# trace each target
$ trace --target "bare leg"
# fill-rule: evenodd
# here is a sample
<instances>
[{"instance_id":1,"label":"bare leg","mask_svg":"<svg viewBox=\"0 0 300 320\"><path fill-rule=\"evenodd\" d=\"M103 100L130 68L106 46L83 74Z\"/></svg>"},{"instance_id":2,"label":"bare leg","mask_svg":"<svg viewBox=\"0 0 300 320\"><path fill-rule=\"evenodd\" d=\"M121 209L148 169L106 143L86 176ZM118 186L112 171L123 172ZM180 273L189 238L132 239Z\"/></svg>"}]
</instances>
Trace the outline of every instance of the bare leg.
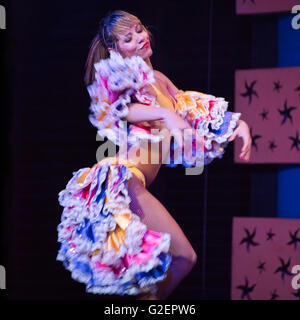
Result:
<instances>
[{"instance_id":1,"label":"bare leg","mask_svg":"<svg viewBox=\"0 0 300 320\"><path fill-rule=\"evenodd\" d=\"M134 213L138 215L143 223L150 229L158 232L169 233L171 236L170 252L172 255L172 261L166 278L157 285L158 289L157 295L157 299L166 299L171 293L191 270L195 264L197 259L197 255L186 237L175 220L168 212L164 206L145 188L134 174L128 185L129 195L131 199L130 208ZM154 299L156 297L145 295L144 299ZM139 299L143 299L141 295Z\"/></svg>"}]
</instances>

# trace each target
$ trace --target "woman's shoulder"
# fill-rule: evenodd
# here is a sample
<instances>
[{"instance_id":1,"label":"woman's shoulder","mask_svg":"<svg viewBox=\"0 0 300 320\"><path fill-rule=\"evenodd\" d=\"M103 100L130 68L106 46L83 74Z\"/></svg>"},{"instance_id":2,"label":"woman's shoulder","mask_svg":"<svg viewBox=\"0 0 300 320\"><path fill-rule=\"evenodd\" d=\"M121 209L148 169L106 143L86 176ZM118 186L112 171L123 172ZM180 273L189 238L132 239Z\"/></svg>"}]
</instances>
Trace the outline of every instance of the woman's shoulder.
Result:
<instances>
[{"instance_id":1,"label":"woman's shoulder","mask_svg":"<svg viewBox=\"0 0 300 320\"><path fill-rule=\"evenodd\" d=\"M170 81L163 73L157 70L153 70L154 76L154 77L160 81L164 82L166 85L168 80L169 81Z\"/></svg>"},{"instance_id":2,"label":"woman's shoulder","mask_svg":"<svg viewBox=\"0 0 300 320\"><path fill-rule=\"evenodd\" d=\"M172 97L176 97L175 96L179 91L179 90L168 77L161 72L157 70L153 70L154 74L154 77L165 85L167 88Z\"/></svg>"}]
</instances>

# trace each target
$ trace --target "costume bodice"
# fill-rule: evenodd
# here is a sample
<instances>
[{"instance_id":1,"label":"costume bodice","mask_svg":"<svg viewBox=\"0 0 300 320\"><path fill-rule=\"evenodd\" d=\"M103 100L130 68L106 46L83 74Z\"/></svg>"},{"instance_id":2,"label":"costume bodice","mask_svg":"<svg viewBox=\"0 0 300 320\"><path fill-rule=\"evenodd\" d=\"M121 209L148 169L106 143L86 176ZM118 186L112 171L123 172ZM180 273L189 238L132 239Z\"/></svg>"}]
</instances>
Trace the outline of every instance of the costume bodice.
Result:
<instances>
[{"instance_id":1,"label":"costume bodice","mask_svg":"<svg viewBox=\"0 0 300 320\"><path fill-rule=\"evenodd\" d=\"M157 87L152 84L151 85L155 91L157 95L157 101L160 106L166 108L168 108L174 111L174 106L170 99L161 92Z\"/></svg>"}]
</instances>

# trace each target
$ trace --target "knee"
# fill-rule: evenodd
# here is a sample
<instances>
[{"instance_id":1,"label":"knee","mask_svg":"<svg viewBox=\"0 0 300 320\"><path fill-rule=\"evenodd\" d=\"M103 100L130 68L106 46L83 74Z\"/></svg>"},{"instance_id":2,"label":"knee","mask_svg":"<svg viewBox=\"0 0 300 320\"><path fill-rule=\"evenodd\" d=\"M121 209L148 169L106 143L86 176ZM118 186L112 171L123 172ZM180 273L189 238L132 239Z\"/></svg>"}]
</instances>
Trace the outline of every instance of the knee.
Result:
<instances>
[{"instance_id":1,"label":"knee","mask_svg":"<svg viewBox=\"0 0 300 320\"><path fill-rule=\"evenodd\" d=\"M184 258L185 262L184 263L186 266L186 272L188 273L193 269L197 262L197 255L193 248L191 246L185 253Z\"/></svg>"},{"instance_id":2,"label":"knee","mask_svg":"<svg viewBox=\"0 0 300 320\"><path fill-rule=\"evenodd\" d=\"M190 263L191 261L191 265L194 266L197 262L197 258L198 258L196 253L194 249L192 247L189 252L189 258L188 256Z\"/></svg>"},{"instance_id":3,"label":"knee","mask_svg":"<svg viewBox=\"0 0 300 320\"><path fill-rule=\"evenodd\" d=\"M197 263L197 254L191 245L187 246L181 247L181 250L178 250L178 248L172 252L171 250L171 252L174 258L175 257L181 259L181 261L187 265L191 268Z\"/></svg>"},{"instance_id":4,"label":"knee","mask_svg":"<svg viewBox=\"0 0 300 320\"><path fill-rule=\"evenodd\" d=\"M191 246L190 248L186 249L185 254L184 252L184 257L186 260L188 264L191 269L194 267L197 262L197 255L195 251Z\"/></svg>"}]
</instances>

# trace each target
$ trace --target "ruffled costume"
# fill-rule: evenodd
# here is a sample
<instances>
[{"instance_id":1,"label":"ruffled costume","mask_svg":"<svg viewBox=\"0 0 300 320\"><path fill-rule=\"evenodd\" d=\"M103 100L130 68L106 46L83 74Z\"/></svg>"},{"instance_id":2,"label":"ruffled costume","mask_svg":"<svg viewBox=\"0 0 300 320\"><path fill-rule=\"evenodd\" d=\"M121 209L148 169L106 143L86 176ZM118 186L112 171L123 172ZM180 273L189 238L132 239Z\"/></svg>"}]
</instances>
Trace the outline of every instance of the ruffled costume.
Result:
<instances>
[{"instance_id":1,"label":"ruffled costume","mask_svg":"<svg viewBox=\"0 0 300 320\"><path fill-rule=\"evenodd\" d=\"M134 173L145 186L145 178L142 172L136 168L132 162L126 159L109 157L98 162L91 168L83 168L76 171L64 190L59 193L59 203L64 208L58 229L58 240L61 244L57 257L71 273L72 278L85 284L87 292L102 294L135 295L145 292L156 292L156 283L165 278L172 259L169 249L170 245L170 234L151 231L129 207L131 200L128 193L128 182ZM112 53L110 57L95 64L95 82L87 88L91 98L91 109L90 121L98 130L99 135L107 138L119 146L126 142L129 146L138 146L142 140L147 139L156 142L163 140L163 134L151 131L151 123L130 124L122 120L128 113L128 103L138 102L146 105L160 107L155 98L146 93L146 86L154 82L153 72L140 57L123 58L118 54ZM241 114L227 111L227 103L224 99L193 91L177 93L174 111L193 126L193 146L188 154L174 140L171 146L169 166L175 166L180 163L178 154L187 156L181 163L189 168L201 160L206 164L216 157L222 157L224 150ZM195 139L202 139L203 153L195 151Z\"/></svg>"},{"instance_id":2,"label":"ruffled costume","mask_svg":"<svg viewBox=\"0 0 300 320\"><path fill-rule=\"evenodd\" d=\"M204 153L204 164L207 165L215 158L222 158L229 139L233 132L242 113L235 113L227 111L228 106L228 102L224 100L224 98L217 97L199 92L191 91L179 92L175 97L177 101L175 108L176 113L188 122L196 131L199 136L204 138L204 143L203 147Z\"/></svg>"}]
</instances>

